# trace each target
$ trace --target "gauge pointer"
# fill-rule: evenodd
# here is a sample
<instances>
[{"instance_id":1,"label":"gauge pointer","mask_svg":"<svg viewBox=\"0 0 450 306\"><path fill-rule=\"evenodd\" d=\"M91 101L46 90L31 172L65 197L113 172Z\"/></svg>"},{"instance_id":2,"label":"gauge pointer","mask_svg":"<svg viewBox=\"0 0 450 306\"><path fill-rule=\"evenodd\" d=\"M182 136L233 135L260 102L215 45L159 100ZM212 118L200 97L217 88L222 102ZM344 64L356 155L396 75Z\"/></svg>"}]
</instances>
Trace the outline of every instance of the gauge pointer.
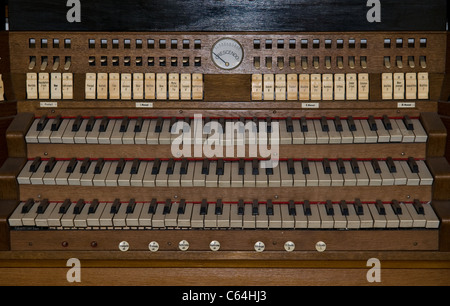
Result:
<instances>
[{"instance_id":1,"label":"gauge pointer","mask_svg":"<svg viewBox=\"0 0 450 306\"><path fill-rule=\"evenodd\" d=\"M214 52L212 52L213 54L214 55L223 62L225 62L223 63L227 66L229 66L229 63L224 60L220 57Z\"/></svg>"}]
</instances>

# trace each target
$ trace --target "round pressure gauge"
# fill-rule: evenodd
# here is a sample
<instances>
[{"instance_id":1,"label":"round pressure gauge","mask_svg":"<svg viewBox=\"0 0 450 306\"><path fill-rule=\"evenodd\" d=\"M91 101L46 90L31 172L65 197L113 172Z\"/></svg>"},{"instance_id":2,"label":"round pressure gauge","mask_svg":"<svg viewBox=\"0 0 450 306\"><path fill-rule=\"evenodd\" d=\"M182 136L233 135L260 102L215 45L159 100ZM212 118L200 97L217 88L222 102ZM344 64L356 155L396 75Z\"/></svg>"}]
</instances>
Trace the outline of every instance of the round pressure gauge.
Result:
<instances>
[{"instance_id":1,"label":"round pressure gauge","mask_svg":"<svg viewBox=\"0 0 450 306\"><path fill-rule=\"evenodd\" d=\"M226 70L231 70L237 68L241 63L243 59L244 52L242 47L239 42L233 39L229 38L224 38L217 41L213 46L211 52L212 59L215 65L220 68Z\"/></svg>"}]
</instances>

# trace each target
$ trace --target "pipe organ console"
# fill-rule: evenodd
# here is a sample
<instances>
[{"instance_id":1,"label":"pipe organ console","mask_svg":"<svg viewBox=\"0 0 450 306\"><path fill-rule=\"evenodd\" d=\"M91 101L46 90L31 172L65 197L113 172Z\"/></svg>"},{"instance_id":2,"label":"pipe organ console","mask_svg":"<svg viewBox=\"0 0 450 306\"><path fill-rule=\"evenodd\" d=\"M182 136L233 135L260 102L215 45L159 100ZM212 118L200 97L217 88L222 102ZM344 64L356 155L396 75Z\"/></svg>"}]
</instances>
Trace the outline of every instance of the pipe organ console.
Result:
<instances>
[{"instance_id":1,"label":"pipe organ console","mask_svg":"<svg viewBox=\"0 0 450 306\"><path fill-rule=\"evenodd\" d=\"M15 95L18 111L6 134L9 157L0 170L0 282L64 284L66 272L60 273L68 258L77 258L87 267L81 280L87 284L102 281L120 285L132 281L133 275L143 284L268 284L366 284L367 259L379 258L383 272L381 284L450 284L450 167L444 156L447 133L437 111L445 82L448 34L445 30L445 0L423 6L418 0L408 4L381 2L382 18L379 24L366 21L366 1L347 1L340 9L326 8L322 25L316 6L300 0L277 4L268 1L210 2L188 16L187 1L174 1L173 5L138 1L140 9L110 1L103 9L116 6L123 11L103 12L95 4L83 2L70 13L81 14L81 22L68 22L67 6L21 0L10 1L9 70L5 86L0 75L0 100ZM36 273L28 279L11 277L19 270L31 266ZM41 20L40 10L47 11L48 22ZM337 19L346 9L350 16Z\"/></svg>"}]
</instances>

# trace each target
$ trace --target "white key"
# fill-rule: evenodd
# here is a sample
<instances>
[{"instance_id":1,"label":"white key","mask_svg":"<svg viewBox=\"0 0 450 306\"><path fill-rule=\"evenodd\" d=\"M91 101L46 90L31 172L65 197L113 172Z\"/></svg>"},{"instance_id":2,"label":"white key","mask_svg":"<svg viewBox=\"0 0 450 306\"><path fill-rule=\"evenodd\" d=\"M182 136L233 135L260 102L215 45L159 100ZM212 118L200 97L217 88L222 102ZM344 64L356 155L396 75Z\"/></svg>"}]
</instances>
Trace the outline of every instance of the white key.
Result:
<instances>
[{"instance_id":1,"label":"white key","mask_svg":"<svg viewBox=\"0 0 450 306\"><path fill-rule=\"evenodd\" d=\"M99 139L98 138L100 133L99 131L101 123L101 120L97 119L94 123L94 124L91 131L87 132L86 137L86 143L91 144L97 144L99 143Z\"/></svg>"},{"instance_id":2,"label":"white key","mask_svg":"<svg viewBox=\"0 0 450 306\"><path fill-rule=\"evenodd\" d=\"M402 142L403 140L403 135L398 126L397 121L398 120L390 120L392 128L393 129L389 130L388 131L391 137L391 142Z\"/></svg>"},{"instance_id":3,"label":"white key","mask_svg":"<svg viewBox=\"0 0 450 306\"><path fill-rule=\"evenodd\" d=\"M55 181L57 186L58 185L68 185L68 183L69 173L65 172L67 171L67 168L70 162L68 161L64 161L62 165L60 170L56 176Z\"/></svg>"},{"instance_id":4,"label":"white key","mask_svg":"<svg viewBox=\"0 0 450 306\"><path fill-rule=\"evenodd\" d=\"M69 122L69 120L63 120L57 131L53 131L50 136L50 142L54 144L57 143L63 143L63 142L62 138L64 133L68 126Z\"/></svg>"},{"instance_id":5,"label":"white key","mask_svg":"<svg viewBox=\"0 0 450 306\"><path fill-rule=\"evenodd\" d=\"M81 124L78 131L75 133L74 138L74 143L79 144L81 144L86 143L86 139L87 135L86 128L88 121L88 119L84 119Z\"/></svg>"},{"instance_id":6,"label":"white key","mask_svg":"<svg viewBox=\"0 0 450 306\"><path fill-rule=\"evenodd\" d=\"M223 204L222 213L222 214L217 216L217 227L222 228L230 228L231 224L231 207L232 205L234 206L235 204Z\"/></svg>"},{"instance_id":7,"label":"white key","mask_svg":"<svg viewBox=\"0 0 450 306\"><path fill-rule=\"evenodd\" d=\"M143 209L144 205L144 203L135 203L135 206L133 212L127 214L126 219L126 226L131 227L138 227L140 226L139 222L139 218Z\"/></svg>"},{"instance_id":8,"label":"white key","mask_svg":"<svg viewBox=\"0 0 450 306\"><path fill-rule=\"evenodd\" d=\"M243 182L243 186L246 187L256 187L255 177L252 172L253 171L252 162L245 162L244 175Z\"/></svg>"},{"instance_id":9,"label":"white key","mask_svg":"<svg viewBox=\"0 0 450 306\"><path fill-rule=\"evenodd\" d=\"M139 165L139 166L138 170L136 174L132 174L130 180L130 186L134 186L139 187L143 186L143 182L144 176L146 172L148 163L147 161L141 161Z\"/></svg>"},{"instance_id":10,"label":"white key","mask_svg":"<svg viewBox=\"0 0 450 306\"><path fill-rule=\"evenodd\" d=\"M281 182L281 186L290 187L294 186L293 185L293 175L288 173L288 163L285 161L280 161L279 164L280 174Z\"/></svg>"},{"instance_id":11,"label":"white key","mask_svg":"<svg viewBox=\"0 0 450 306\"><path fill-rule=\"evenodd\" d=\"M160 203L158 204L157 204L155 213L153 214L152 221L152 227L155 228L164 228L165 226L165 221L164 223L165 215L163 214L164 210L164 205L166 204Z\"/></svg>"},{"instance_id":12,"label":"white key","mask_svg":"<svg viewBox=\"0 0 450 306\"><path fill-rule=\"evenodd\" d=\"M56 206L57 206L57 203L54 202L49 204L47 208L44 213L40 214L38 214L35 220L36 226L41 227L49 227L49 223L48 220Z\"/></svg>"},{"instance_id":13,"label":"white key","mask_svg":"<svg viewBox=\"0 0 450 306\"><path fill-rule=\"evenodd\" d=\"M231 187L231 162L224 162L224 170L223 175L219 175L218 178L218 187Z\"/></svg>"},{"instance_id":14,"label":"white key","mask_svg":"<svg viewBox=\"0 0 450 306\"><path fill-rule=\"evenodd\" d=\"M206 182L206 175L204 174L202 174L202 170L203 164L201 161L197 161L195 162L195 166L193 165L188 166L190 167L194 167L193 186L198 187L204 187Z\"/></svg>"},{"instance_id":15,"label":"white key","mask_svg":"<svg viewBox=\"0 0 450 306\"><path fill-rule=\"evenodd\" d=\"M414 126L415 142L424 143L426 143L428 139L428 136L419 119L411 119L412 122Z\"/></svg>"},{"instance_id":16,"label":"white key","mask_svg":"<svg viewBox=\"0 0 450 306\"><path fill-rule=\"evenodd\" d=\"M170 130L171 120L167 119L166 118L163 122L162 130L159 136L159 144L171 144L171 132Z\"/></svg>"},{"instance_id":17,"label":"white key","mask_svg":"<svg viewBox=\"0 0 450 306\"><path fill-rule=\"evenodd\" d=\"M392 204L383 204L386 214L386 219L387 223L386 226L388 228L399 228L400 224L400 221L396 214L395 214L391 205Z\"/></svg>"},{"instance_id":18,"label":"white key","mask_svg":"<svg viewBox=\"0 0 450 306\"><path fill-rule=\"evenodd\" d=\"M232 162L231 163L231 187L243 187L244 185L244 176L239 174L239 162L235 161L234 161ZM244 174L245 172L245 162L244 164Z\"/></svg>"},{"instance_id":19,"label":"white key","mask_svg":"<svg viewBox=\"0 0 450 306\"><path fill-rule=\"evenodd\" d=\"M122 138L124 133L120 131L122 123L122 121L121 119L117 119L115 123L114 128L111 134L110 140L111 144L123 144ZM111 124L112 122L108 123Z\"/></svg>"},{"instance_id":20,"label":"white key","mask_svg":"<svg viewBox=\"0 0 450 306\"><path fill-rule=\"evenodd\" d=\"M278 123L279 123L280 137L280 144L289 144L289 145L293 143L292 137L292 133L287 131L287 127L286 122L285 120L279 120Z\"/></svg>"},{"instance_id":21,"label":"white key","mask_svg":"<svg viewBox=\"0 0 450 306\"><path fill-rule=\"evenodd\" d=\"M63 162L56 162L56 163L54 166L54 167L51 172L47 173L44 174L43 181L44 185L56 185L56 179L57 175L61 169Z\"/></svg>"},{"instance_id":22,"label":"white key","mask_svg":"<svg viewBox=\"0 0 450 306\"><path fill-rule=\"evenodd\" d=\"M147 164L147 165L142 181L142 186L147 187L154 187L155 185L156 174L152 174L152 170L154 163L153 161L149 161Z\"/></svg>"},{"instance_id":23,"label":"white key","mask_svg":"<svg viewBox=\"0 0 450 306\"><path fill-rule=\"evenodd\" d=\"M376 204L370 204L366 206L369 208L369 209L373 219L373 227L376 228L386 228L387 222L386 218L384 215L380 215L375 205ZM364 211L365 214L368 212Z\"/></svg>"},{"instance_id":24,"label":"white key","mask_svg":"<svg viewBox=\"0 0 450 306\"><path fill-rule=\"evenodd\" d=\"M278 167L273 168L273 173L274 174L266 176L268 177L268 181L269 187L280 187L281 185L280 169L280 165L276 166ZM264 170L266 169L261 169Z\"/></svg>"},{"instance_id":25,"label":"white key","mask_svg":"<svg viewBox=\"0 0 450 306\"><path fill-rule=\"evenodd\" d=\"M166 213L164 221L166 227L176 227L178 226L177 222L178 216L178 211L179 203L172 203L171 206L170 211L167 215Z\"/></svg>"},{"instance_id":26,"label":"white key","mask_svg":"<svg viewBox=\"0 0 450 306\"><path fill-rule=\"evenodd\" d=\"M31 183L30 179L33 173L33 172L30 171L30 168L33 163L32 159L31 161L27 161L27 162L21 171L17 178L19 185L22 184L31 184Z\"/></svg>"},{"instance_id":27,"label":"white key","mask_svg":"<svg viewBox=\"0 0 450 306\"><path fill-rule=\"evenodd\" d=\"M191 227L194 228L204 228L204 215L202 215L200 214L201 206L200 204L194 204L193 207L192 212L191 223Z\"/></svg>"},{"instance_id":28,"label":"white key","mask_svg":"<svg viewBox=\"0 0 450 306\"><path fill-rule=\"evenodd\" d=\"M425 161L421 160L416 161L416 162L418 166L419 172L418 174L420 178L420 185L432 185L434 180L432 175L425 163Z\"/></svg>"},{"instance_id":29,"label":"white key","mask_svg":"<svg viewBox=\"0 0 450 306\"><path fill-rule=\"evenodd\" d=\"M83 206L83 208L79 215L75 215L74 222L74 226L78 228L86 228L87 226L87 219L90 205L91 204L87 203Z\"/></svg>"},{"instance_id":30,"label":"white key","mask_svg":"<svg viewBox=\"0 0 450 306\"><path fill-rule=\"evenodd\" d=\"M360 161L358 161L359 169L360 172L355 174L355 175L357 182L357 186L368 186L370 181L366 169L364 162Z\"/></svg>"},{"instance_id":31,"label":"white key","mask_svg":"<svg viewBox=\"0 0 450 306\"><path fill-rule=\"evenodd\" d=\"M405 143L410 143L415 142L415 135L413 131L411 130L407 130L407 129L402 119L397 119L395 120L397 124L399 129L403 136L403 138L402 142Z\"/></svg>"},{"instance_id":32,"label":"white key","mask_svg":"<svg viewBox=\"0 0 450 306\"><path fill-rule=\"evenodd\" d=\"M66 212L61 218L61 226L64 227L74 227L74 220L75 218L74 209L77 203L73 202L69 207Z\"/></svg>"},{"instance_id":33,"label":"white key","mask_svg":"<svg viewBox=\"0 0 450 306\"><path fill-rule=\"evenodd\" d=\"M37 127L40 120L41 119L35 119L32 124L27 133L25 137L26 143L39 143L38 138L40 131L37 131Z\"/></svg>"},{"instance_id":34,"label":"white key","mask_svg":"<svg viewBox=\"0 0 450 306\"><path fill-rule=\"evenodd\" d=\"M49 119L45 127L39 134L37 138L39 143L50 143L50 135L52 134L51 127L54 120L55 119Z\"/></svg>"},{"instance_id":35,"label":"white key","mask_svg":"<svg viewBox=\"0 0 450 306\"><path fill-rule=\"evenodd\" d=\"M366 143L377 143L378 137L378 135L376 131L372 131L367 120L357 120L360 122L364 132L366 139Z\"/></svg>"},{"instance_id":36,"label":"white key","mask_svg":"<svg viewBox=\"0 0 450 306\"><path fill-rule=\"evenodd\" d=\"M126 161L121 174L120 173L117 180L118 186L130 186L131 184L131 171L132 163L134 162L129 161L127 163Z\"/></svg>"},{"instance_id":37,"label":"white key","mask_svg":"<svg viewBox=\"0 0 450 306\"><path fill-rule=\"evenodd\" d=\"M258 207L259 214L255 216L256 228L262 228L267 229L269 226L269 219L267 213L267 205L265 204L259 204Z\"/></svg>"},{"instance_id":38,"label":"white key","mask_svg":"<svg viewBox=\"0 0 450 306\"><path fill-rule=\"evenodd\" d=\"M354 137L352 131L351 132L347 121L345 120L341 120L342 126L342 132L340 132L341 136L341 143L345 144L349 144L354 143Z\"/></svg>"},{"instance_id":39,"label":"white key","mask_svg":"<svg viewBox=\"0 0 450 306\"><path fill-rule=\"evenodd\" d=\"M379 161L379 165L381 170L381 174L380 174L383 186L390 186L394 185L395 180L393 175L391 174L387 165L385 161Z\"/></svg>"},{"instance_id":40,"label":"white key","mask_svg":"<svg viewBox=\"0 0 450 306\"><path fill-rule=\"evenodd\" d=\"M334 219L332 215L328 215L324 204L318 204L318 211L320 216L321 222L321 228L333 228L334 226Z\"/></svg>"},{"instance_id":41,"label":"white key","mask_svg":"<svg viewBox=\"0 0 450 306\"><path fill-rule=\"evenodd\" d=\"M97 174L94 175L93 181L93 185L96 186L107 186L106 184L106 180L110 169L112 165L112 161L105 161L102 169L101 173Z\"/></svg>"},{"instance_id":42,"label":"white key","mask_svg":"<svg viewBox=\"0 0 450 306\"><path fill-rule=\"evenodd\" d=\"M118 186L118 179L119 175L117 174L116 173L116 169L118 165L118 161L112 161L110 165L108 173L105 179L105 186ZM105 168L104 168L102 172L105 171ZM105 162L105 167L107 162Z\"/></svg>"},{"instance_id":43,"label":"white key","mask_svg":"<svg viewBox=\"0 0 450 306\"><path fill-rule=\"evenodd\" d=\"M135 144L135 138L134 138L136 133L134 131L137 121L136 119L131 119L128 126L127 131L123 133L122 142L124 144Z\"/></svg>"},{"instance_id":44,"label":"white key","mask_svg":"<svg viewBox=\"0 0 450 306\"><path fill-rule=\"evenodd\" d=\"M305 142L305 137L303 132L301 131L300 120L292 120L294 130L293 130L292 134L292 138L293 144L304 144Z\"/></svg>"},{"instance_id":45,"label":"white key","mask_svg":"<svg viewBox=\"0 0 450 306\"><path fill-rule=\"evenodd\" d=\"M393 172L392 174L394 178L394 185L406 185L407 181L407 179L400 161L394 161L394 164L396 168L396 172Z\"/></svg>"},{"instance_id":46,"label":"white key","mask_svg":"<svg viewBox=\"0 0 450 306\"><path fill-rule=\"evenodd\" d=\"M310 161L309 164L310 173L305 175L306 177L306 186L319 186L319 179L318 172L316 168L316 162L314 162Z\"/></svg>"},{"instance_id":47,"label":"white key","mask_svg":"<svg viewBox=\"0 0 450 306\"><path fill-rule=\"evenodd\" d=\"M255 176L255 181L256 187L268 187L268 179L266 173L266 171L263 167L262 169L259 165L258 171L259 169L259 173L256 175Z\"/></svg>"},{"instance_id":48,"label":"white key","mask_svg":"<svg viewBox=\"0 0 450 306\"><path fill-rule=\"evenodd\" d=\"M74 137L76 133L77 132L72 131L72 128L75 121L75 119L70 119L68 122L68 124L62 136L62 143L67 144L71 144L75 143L74 141Z\"/></svg>"},{"instance_id":49,"label":"white key","mask_svg":"<svg viewBox=\"0 0 450 306\"><path fill-rule=\"evenodd\" d=\"M360 227L363 228L373 228L374 226L374 220L372 216L371 211L368 204L362 204L363 210L363 214L358 216L360 220ZM371 204L370 204L370 206L375 206Z\"/></svg>"},{"instance_id":50,"label":"white key","mask_svg":"<svg viewBox=\"0 0 450 306\"><path fill-rule=\"evenodd\" d=\"M72 173L70 175L69 173L68 182L69 185L78 186L82 183L80 182L82 174L81 171L80 173L81 169L82 161L78 161Z\"/></svg>"},{"instance_id":51,"label":"white key","mask_svg":"<svg viewBox=\"0 0 450 306\"><path fill-rule=\"evenodd\" d=\"M360 120L354 120L355 125L356 127L356 131L353 131L354 143L366 143L366 137Z\"/></svg>"},{"instance_id":52,"label":"white key","mask_svg":"<svg viewBox=\"0 0 450 306\"><path fill-rule=\"evenodd\" d=\"M402 211L402 213L397 215L397 216L399 219L399 227L402 228L411 228L413 225L413 220L405 204L403 203L399 203L399 205Z\"/></svg>"},{"instance_id":53,"label":"white key","mask_svg":"<svg viewBox=\"0 0 450 306\"><path fill-rule=\"evenodd\" d=\"M170 175L169 174L167 183L168 187L180 187L181 182L180 184L181 177L180 172L181 166L181 162L177 161L174 165L173 174Z\"/></svg>"},{"instance_id":54,"label":"white key","mask_svg":"<svg viewBox=\"0 0 450 306\"><path fill-rule=\"evenodd\" d=\"M155 182L155 186L160 187L167 187L168 185L168 177L169 175L167 173L168 163L170 162L166 161L162 161L161 164L159 173L156 175Z\"/></svg>"},{"instance_id":55,"label":"white key","mask_svg":"<svg viewBox=\"0 0 450 306\"><path fill-rule=\"evenodd\" d=\"M374 169L370 161L363 161L362 163L364 164L367 174L369 178L369 186L381 186L382 184L381 174L375 173Z\"/></svg>"},{"instance_id":56,"label":"white key","mask_svg":"<svg viewBox=\"0 0 450 306\"><path fill-rule=\"evenodd\" d=\"M273 215L269 215L268 217L269 221L269 228L272 229L278 229L282 228L281 209L279 204L274 204L273 207Z\"/></svg>"},{"instance_id":57,"label":"white key","mask_svg":"<svg viewBox=\"0 0 450 306\"><path fill-rule=\"evenodd\" d=\"M230 209L230 227L233 228L242 228L243 226L243 216L238 214L238 205L236 204L231 204Z\"/></svg>"},{"instance_id":58,"label":"white key","mask_svg":"<svg viewBox=\"0 0 450 306\"><path fill-rule=\"evenodd\" d=\"M321 219L319 211L319 204L312 204L310 205L311 209L311 215L307 216L308 220L308 228L313 228L317 229L321 228Z\"/></svg>"},{"instance_id":59,"label":"white key","mask_svg":"<svg viewBox=\"0 0 450 306\"><path fill-rule=\"evenodd\" d=\"M381 143L387 143L391 141L391 135L390 135L388 130L386 130L383 123L381 119L375 119L378 129L376 132L378 136L378 142Z\"/></svg>"},{"instance_id":60,"label":"white key","mask_svg":"<svg viewBox=\"0 0 450 306\"><path fill-rule=\"evenodd\" d=\"M178 214L178 227L191 227L191 219L193 207L194 204L190 203L186 203L184 214Z\"/></svg>"},{"instance_id":61,"label":"white key","mask_svg":"<svg viewBox=\"0 0 450 306\"><path fill-rule=\"evenodd\" d=\"M104 202L100 203L99 203L95 212L88 214L87 219L86 217L87 226L92 227L100 227L100 219L102 215L107 204Z\"/></svg>"},{"instance_id":62,"label":"white key","mask_svg":"<svg viewBox=\"0 0 450 306\"><path fill-rule=\"evenodd\" d=\"M347 223L347 228L350 229L357 229L361 228L361 223L360 219L356 213L355 209L353 204L351 204L347 203L348 211L349 213L347 217L346 215Z\"/></svg>"},{"instance_id":63,"label":"white key","mask_svg":"<svg viewBox=\"0 0 450 306\"><path fill-rule=\"evenodd\" d=\"M295 222L294 215L290 215L289 212L289 208L287 204L279 204L280 208L281 215L281 219L282 225L281 223L281 228L295 228Z\"/></svg>"},{"instance_id":64,"label":"white key","mask_svg":"<svg viewBox=\"0 0 450 306\"><path fill-rule=\"evenodd\" d=\"M23 226L36 226L35 219L37 216L37 208L39 207L40 203L41 202L35 202L32 206L27 213L23 214L22 218L22 222Z\"/></svg>"},{"instance_id":65,"label":"white key","mask_svg":"<svg viewBox=\"0 0 450 306\"><path fill-rule=\"evenodd\" d=\"M204 176L206 176L205 181L205 186L208 187L217 187L218 185L218 177L216 173L217 165L217 161L211 161L209 165L209 173Z\"/></svg>"},{"instance_id":66,"label":"white key","mask_svg":"<svg viewBox=\"0 0 450 306\"><path fill-rule=\"evenodd\" d=\"M205 221L205 228L217 228L217 216L215 213L215 204L211 203L209 203L208 206L207 213L205 216L204 223Z\"/></svg>"},{"instance_id":67,"label":"white key","mask_svg":"<svg viewBox=\"0 0 450 306\"><path fill-rule=\"evenodd\" d=\"M295 221L295 228L298 229L306 229L308 226L308 219L304 212L303 204L297 204L295 205L296 211L296 216L294 217Z\"/></svg>"},{"instance_id":68,"label":"white key","mask_svg":"<svg viewBox=\"0 0 450 306\"><path fill-rule=\"evenodd\" d=\"M306 177L303 173L301 162L297 161L294 161L294 164L295 174L293 174L293 186L295 187L299 187L306 186Z\"/></svg>"},{"instance_id":69,"label":"white key","mask_svg":"<svg viewBox=\"0 0 450 306\"><path fill-rule=\"evenodd\" d=\"M80 182L81 186L93 186L93 181L95 174L94 175L96 164L96 162L95 161L91 161L91 162L88 169L86 173L81 175Z\"/></svg>"},{"instance_id":70,"label":"white key","mask_svg":"<svg viewBox=\"0 0 450 306\"><path fill-rule=\"evenodd\" d=\"M344 229L348 227L347 225L347 221L346 216L343 215L339 204L333 204L334 214L333 218L334 220L334 228L339 229Z\"/></svg>"},{"instance_id":71,"label":"white key","mask_svg":"<svg viewBox=\"0 0 450 306\"><path fill-rule=\"evenodd\" d=\"M317 139L317 144L328 144L329 142L329 136L328 132L324 132L322 129L321 123L320 120L313 120L315 130Z\"/></svg>"},{"instance_id":72,"label":"white key","mask_svg":"<svg viewBox=\"0 0 450 306\"><path fill-rule=\"evenodd\" d=\"M343 175L344 182L344 186L356 186L357 184L357 179L355 174L353 173L350 161L343 161L345 168L346 172Z\"/></svg>"},{"instance_id":73,"label":"white key","mask_svg":"<svg viewBox=\"0 0 450 306\"><path fill-rule=\"evenodd\" d=\"M100 217L99 222L101 227L112 227L113 225L113 219L115 214L113 213L111 213L111 208L113 203L106 203L105 207Z\"/></svg>"},{"instance_id":74,"label":"white key","mask_svg":"<svg viewBox=\"0 0 450 306\"><path fill-rule=\"evenodd\" d=\"M334 122L334 120L327 120L329 128L329 133L328 131L329 137L329 143L332 144L340 144L341 142L341 133L336 130L336 126Z\"/></svg>"},{"instance_id":75,"label":"white key","mask_svg":"<svg viewBox=\"0 0 450 306\"><path fill-rule=\"evenodd\" d=\"M139 226L141 228L150 228L152 225L152 220L153 214L149 212L150 203L149 202L145 202L142 207L141 213L138 220Z\"/></svg>"},{"instance_id":76,"label":"white key","mask_svg":"<svg viewBox=\"0 0 450 306\"><path fill-rule=\"evenodd\" d=\"M440 221L429 203L424 203L426 204L422 204L424 210L426 221L426 228L439 228L440 224Z\"/></svg>"},{"instance_id":77,"label":"white key","mask_svg":"<svg viewBox=\"0 0 450 306\"><path fill-rule=\"evenodd\" d=\"M31 184L36 185L43 185L43 178L45 173L44 171L47 163L46 161L42 161L36 172L31 174L30 180Z\"/></svg>"},{"instance_id":78,"label":"white key","mask_svg":"<svg viewBox=\"0 0 450 306\"><path fill-rule=\"evenodd\" d=\"M59 211L63 203L57 203L55 206L55 207L49 216L47 220L49 228L50 227L61 227L61 219L63 215Z\"/></svg>"},{"instance_id":79,"label":"white key","mask_svg":"<svg viewBox=\"0 0 450 306\"><path fill-rule=\"evenodd\" d=\"M304 132L305 140L305 144L316 144L317 142L317 138L318 138L316 134L315 125L313 120L306 120L306 122L308 130L307 132Z\"/></svg>"},{"instance_id":80,"label":"white key","mask_svg":"<svg viewBox=\"0 0 450 306\"><path fill-rule=\"evenodd\" d=\"M194 180L195 166L196 162L194 161L189 161L187 164L187 172L186 174L182 174L180 179L180 183L182 187L193 187L194 185Z\"/></svg>"},{"instance_id":81,"label":"white key","mask_svg":"<svg viewBox=\"0 0 450 306\"><path fill-rule=\"evenodd\" d=\"M158 120L154 119L153 118L150 122L146 140L147 144L159 144L159 135L160 133L155 131L157 123Z\"/></svg>"},{"instance_id":82,"label":"white key","mask_svg":"<svg viewBox=\"0 0 450 306\"><path fill-rule=\"evenodd\" d=\"M141 131L136 133L134 138L135 144L147 144L147 138L150 126L150 120L143 120Z\"/></svg>"},{"instance_id":83,"label":"white key","mask_svg":"<svg viewBox=\"0 0 450 306\"><path fill-rule=\"evenodd\" d=\"M405 174L407 181L406 185L412 186L416 186L420 184L420 179L418 174L412 172L407 162L402 162L400 163Z\"/></svg>"},{"instance_id":84,"label":"white key","mask_svg":"<svg viewBox=\"0 0 450 306\"><path fill-rule=\"evenodd\" d=\"M111 139L112 133L114 129L117 122L121 122L119 120L111 119L108 124L106 128L105 132L99 132L98 139L98 143L101 144L111 144Z\"/></svg>"},{"instance_id":85,"label":"white key","mask_svg":"<svg viewBox=\"0 0 450 306\"><path fill-rule=\"evenodd\" d=\"M252 204L245 204L244 207L243 226L244 229L255 229L256 227L256 218L252 213Z\"/></svg>"},{"instance_id":86,"label":"white key","mask_svg":"<svg viewBox=\"0 0 450 306\"><path fill-rule=\"evenodd\" d=\"M325 173L324 167L322 162L315 162L316 167L318 176L319 184L319 186L331 186L331 175Z\"/></svg>"},{"instance_id":87,"label":"white key","mask_svg":"<svg viewBox=\"0 0 450 306\"><path fill-rule=\"evenodd\" d=\"M425 228L427 222L425 216L425 215L418 214L416 210L413 205L414 204L405 204L406 207L413 220L413 228Z\"/></svg>"},{"instance_id":88,"label":"white key","mask_svg":"<svg viewBox=\"0 0 450 306\"><path fill-rule=\"evenodd\" d=\"M343 186L344 184L344 179L343 174L340 174L338 170L337 163L336 161L332 161L330 162L331 172L331 176L330 174L331 180L331 186Z\"/></svg>"}]
</instances>

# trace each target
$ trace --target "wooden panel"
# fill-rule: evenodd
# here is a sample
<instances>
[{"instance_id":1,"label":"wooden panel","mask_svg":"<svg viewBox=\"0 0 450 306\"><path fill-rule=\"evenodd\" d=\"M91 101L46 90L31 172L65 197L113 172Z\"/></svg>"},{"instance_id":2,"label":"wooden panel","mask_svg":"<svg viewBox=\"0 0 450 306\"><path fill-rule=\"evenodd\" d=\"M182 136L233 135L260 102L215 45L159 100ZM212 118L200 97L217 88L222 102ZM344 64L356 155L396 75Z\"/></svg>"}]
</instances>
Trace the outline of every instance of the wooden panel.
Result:
<instances>
[{"instance_id":1,"label":"wooden panel","mask_svg":"<svg viewBox=\"0 0 450 306\"><path fill-rule=\"evenodd\" d=\"M433 201L432 205L434 209L439 217L441 221L439 243L440 241L440 251L445 252L450 252L450 201Z\"/></svg>"},{"instance_id":2,"label":"wooden panel","mask_svg":"<svg viewBox=\"0 0 450 306\"><path fill-rule=\"evenodd\" d=\"M442 121L439 116L436 112L432 113L422 113L420 117L421 122L426 130L429 137L427 144L427 157L439 157L444 155L446 146L447 136L447 131Z\"/></svg>"},{"instance_id":3,"label":"wooden panel","mask_svg":"<svg viewBox=\"0 0 450 306\"><path fill-rule=\"evenodd\" d=\"M19 187L16 179L27 159L21 158L8 158L0 169L0 200L17 200L19 197Z\"/></svg>"},{"instance_id":4,"label":"wooden panel","mask_svg":"<svg viewBox=\"0 0 450 306\"><path fill-rule=\"evenodd\" d=\"M18 202L13 200L14 201L8 201L0 200L0 251L3 251L10 250L10 231L8 223L8 218L17 206Z\"/></svg>"},{"instance_id":5,"label":"wooden panel","mask_svg":"<svg viewBox=\"0 0 450 306\"><path fill-rule=\"evenodd\" d=\"M27 155L27 146L25 142L25 136L30 128L35 116L31 113L19 113L14 119L9 127L6 132L6 136L8 152L9 156L17 158L26 157Z\"/></svg>"},{"instance_id":6,"label":"wooden panel","mask_svg":"<svg viewBox=\"0 0 450 306\"><path fill-rule=\"evenodd\" d=\"M80 10L82 22L69 23L66 16L70 8L63 3L57 4L49 0L41 1L39 6L28 0L14 0L9 3L10 9L11 31L30 31L34 30L47 31L63 30L68 31L189 31L352 31L369 31L392 30L400 31L415 30L445 30L446 13L446 1L438 0L426 4L419 0L410 0L407 4L392 0L383 0L380 13L383 22L368 23L366 15L370 8L365 1L349 0L338 4L333 0L311 1L304 0L276 1L267 0L251 1L203 1L200 6L195 0L182 0L154 1L132 0L125 2L118 0L103 1L101 5L93 2L82 3ZM126 14L117 14L117 12L126 12Z\"/></svg>"},{"instance_id":7,"label":"wooden panel","mask_svg":"<svg viewBox=\"0 0 450 306\"><path fill-rule=\"evenodd\" d=\"M316 201L323 201L327 200L338 201L343 200L352 201L356 198L369 202L379 199L383 201L390 201L394 199L407 202L417 198L423 201L431 200L431 186L382 186L383 193L380 194L380 186L336 187L281 187L259 188L242 188L170 187L115 187L71 186L54 186L44 189L42 185L20 185L20 200L44 198L59 201L69 198L73 200L81 198L92 199L98 198L104 201L113 201L117 198L124 200L128 200L133 198L137 201L150 201L153 197L161 200L170 199L185 199L189 201L199 201L206 199L213 201L220 199L227 202L236 202L240 199L251 202L255 199L262 201L269 199L285 202L290 200L301 201L305 200Z\"/></svg>"},{"instance_id":8,"label":"wooden panel","mask_svg":"<svg viewBox=\"0 0 450 306\"><path fill-rule=\"evenodd\" d=\"M434 178L433 189L433 200L446 200L450 199L450 166L447 160L443 157L434 157L427 159L427 164Z\"/></svg>"}]
</instances>

